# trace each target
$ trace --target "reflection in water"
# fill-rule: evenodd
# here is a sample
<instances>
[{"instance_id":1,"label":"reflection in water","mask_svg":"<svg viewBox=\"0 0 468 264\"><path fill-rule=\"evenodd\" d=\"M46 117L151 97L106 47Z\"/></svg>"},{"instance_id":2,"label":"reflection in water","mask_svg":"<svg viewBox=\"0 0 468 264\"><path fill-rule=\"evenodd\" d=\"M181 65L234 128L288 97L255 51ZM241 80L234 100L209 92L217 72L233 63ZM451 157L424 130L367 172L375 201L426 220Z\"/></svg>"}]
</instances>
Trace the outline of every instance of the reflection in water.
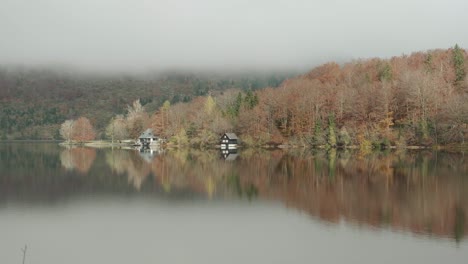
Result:
<instances>
[{"instance_id":1,"label":"reflection in water","mask_svg":"<svg viewBox=\"0 0 468 264\"><path fill-rule=\"evenodd\" d=\"M260 190L260 195L282 200L288 205L304 210L311 215L330 222L337 222L342 219L378 227L387 227L410 230L414 232L461 238L467 223L464 217L467 211L468 201L466 193L468 183L463 174L466 170L466 165L449 155L439 155L432 153L421 153L400 156L380 154L371 155L364 158L350 158L346 152L343 156L332 153L310 155L284 155L277 162L276 169L266 173L262 173L251 179Z\"/></svg>"},{"instance_id":2,"label":"reflection in water","mask_svg":"<svg viewBox=\"0 0 468 264\"><path fill-rule=\"evenodd\" d=\"M140 190L142 184L151 171L151 160L148 160L139 155L137 150L111 150L106 153L106 161L110 168L115 172L119 174L126 174L128 177L128 182L132 184L137 190Z\"/></svg>"},{"instance_id":3,"label":"reflection in water","mask_svg":"<svg viewBox=\"0 0 468 264\"><path fill-rule=\"evenodd\" d=\"M237 159L238 155L238 153L237 149L225 149L221 150L221 157L226 160L228 161L232 161Z\"/></svg>"},{"instance_id":4,"label":"reflection in water","mask_svg":"<svg viewBox=\"0 0 468 264\"><path fill-rule=\"evenodd\" d=\"M96 153L95 149L89 148L78 147L76 148L68 148L62 151L60 155L60 159L63 167L69 170L77 169L80 172L84 174L88 172L92 165L96 157Z\"/></svg>"},{"instance_id":5,"label":"reflection in water","mask_svg":"<svg viewBox=\"0 0 468 264\"><path fill-rule=\"evenodd\" d=\"M10 145L1 145L0 203L8 200L41 201L38 196L54 200L89 193L151 193L168 197L205 197L209 199L232 199L238 196L247 200L262 199L281 201L287 206L305 212L314 218L337 224L342 220L360 225L408 231L452 238L459 241L465 236L468 225L468 179L466 175L468 170L466 157L455 154L432 152L375 153L364 156L350 152L338 152L334 150L328 152L243 150L234 160L224 159L217 151L195 150L181 150L162 153L148 153L135 150L112 149L96 150L86 148L64 149L46 147L32 148ZM79 177L85 173L89 177Z\"/></svg>"}]
</instances>

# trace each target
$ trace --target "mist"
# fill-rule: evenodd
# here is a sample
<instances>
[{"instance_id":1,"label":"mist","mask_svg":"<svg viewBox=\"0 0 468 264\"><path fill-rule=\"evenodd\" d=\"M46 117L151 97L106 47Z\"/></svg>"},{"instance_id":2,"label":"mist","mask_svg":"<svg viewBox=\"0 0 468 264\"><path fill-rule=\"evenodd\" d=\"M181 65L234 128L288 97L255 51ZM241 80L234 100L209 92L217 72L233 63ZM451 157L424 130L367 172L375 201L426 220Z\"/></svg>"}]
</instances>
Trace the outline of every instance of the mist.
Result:
<instances>
[{"instance_id":1,"label":"mist","mask_svg":"<svg viewBox=\"0 0 468 264\"><path fill-rule=\"evenodd\" d=\"M451 47L457 43L464 48L468 46L468 34L461 29L468 24L468 2L461 0L436 1L424 0L405 1L401 0L336 0L332 1L240 0L235 1L213 0L74 0L0 0L0 35L0 64L7 65L70 67L93 71L119 71L130 72L176 70L206 71L211 70L274 70L307 68L330 60L341 61L362 58L396 56L422 50Z\"/></svg>"}]
</instances>

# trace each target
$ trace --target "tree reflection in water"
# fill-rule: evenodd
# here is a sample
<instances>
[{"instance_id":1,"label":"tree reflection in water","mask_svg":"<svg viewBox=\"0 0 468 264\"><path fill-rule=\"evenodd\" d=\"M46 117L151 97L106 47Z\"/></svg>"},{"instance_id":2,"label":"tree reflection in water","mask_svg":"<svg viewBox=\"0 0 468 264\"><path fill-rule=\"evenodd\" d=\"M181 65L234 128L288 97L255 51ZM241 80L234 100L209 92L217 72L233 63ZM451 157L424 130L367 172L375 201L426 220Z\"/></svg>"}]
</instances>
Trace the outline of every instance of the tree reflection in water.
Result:
<instances>
[{"instance_id":1,"label":"tree reflection in water","mask_svg":"<svg viewBox=\"0 0 468 264\"><path fill-rule=\"evenodd\" d=\"M280 201L288 207L303 211L314 218L333 223L345 221L359 225L393 229L453 238L458 241L464 238L468 220L468 165L466 156L439 152L382 152L366 154L350 152L331 151L327 152L301 150L287 151L277 150L271 151L246 149L241 151L235 160L224 160L218 151L204 150L178 150L142 157L138 150L109 149L97 150L86 148L63 149L41 146L32 148L10 145L0 145L0 163L2 170L0 177L0 203L13 200L31 202L58 200L79 195L110 193L119 195L123 193L151 193L157 197L192 199L197 196L209 199L244 199L250 201L257 199Z\"/></svg>"},{"instance_id":2,"label":"tree reflection in water","mask_svg":"<svg viewBox=\"0 0 468 264\"><path fill-rule=\"evenodd\" d=\"M92 165L96 157L96 150L91 148L78 147L74 148L68 148L62 151L60 155L60 159L63 167L69 170L75 169L84 174L88 172Z\"/></svg>"},{"instance_id":3,"label":"tree reflection in water","mask_svg":"<svg viewBox=\"0 0 468 264\"><path fill-rule=\"evenodd\" d=\"M374 153L364 156L349 152L317 152L299 151L295 152L246 150L234 161L224 161L217 152L196 150L179 150L156 156L150 165L141 166L136 156L127 159L129 169L127 173L129 178L134 177L130 171L144 178L152 172L155 181L167 192L173 190L203 193L209 198L225 199L236 196L245 197L250 200L258 196L261 199L280 200L290 207L304 211L314 217L328 222L337 223L341 220L378 227L409 230L413 232L452 237L460 239L467 226L466 216L468 201L466 193L468 182L465 176L467 169L464 157L452 154L431 152L399 153Z\"/></svg>"}]
</instances>

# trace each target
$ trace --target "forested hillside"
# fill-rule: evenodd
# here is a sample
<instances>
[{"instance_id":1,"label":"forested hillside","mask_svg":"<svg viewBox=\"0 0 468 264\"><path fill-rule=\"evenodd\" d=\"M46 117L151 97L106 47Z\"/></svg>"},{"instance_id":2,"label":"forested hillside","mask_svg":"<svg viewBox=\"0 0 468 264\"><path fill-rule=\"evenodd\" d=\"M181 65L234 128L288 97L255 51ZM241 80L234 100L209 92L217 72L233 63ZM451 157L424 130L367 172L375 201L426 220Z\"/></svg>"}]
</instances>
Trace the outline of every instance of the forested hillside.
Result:
<instances>
[{"instance_id":1,"label":"forested hillside","mask_svg":"<svg viewBox=\"0 0 468 264\"><path fill-rule=\"evenodd\" d=\"M161 108L152 118L152 127L158 133L172 139L173 144L205 145L216 142L220 134L226 131L236 132L247 145L286 144L329 147L355 145L365 148L394 146L447 144L466 142L468 134L468 109L467 52L457 46L447 50L434 50L385 59L371 59L354 61L341 65L332 62L318 67L301 76L287 80L278 88L273 87L255 91L230 90L220 94L197 98L188 103L181 103Z\"/></svg>"},{"instance_id":2,"label":"forested hillside","mask_svg":"<svg viewBox=\"0 0 468 264\"><path fill-rule=\"evenodd\" d=\"M277 86L291 73L233 74L202 74L176 73L137 75L97 75L39 68L0 67L0 139L59 139L59 128L61 123L68 119L75 119L81 116L87 117L96 130L98 138L103 138L105 127L113 115L124 113L127 106L138 98L147 112L152 113L160 107L166 100L172 104L191 101L194 97L206 95L210 92L221 91L232 88L247 90L255 90L269 86Z\"/></svg>"},{"instance_id":3,"label":"forested hillside","mask_svg":"<svg viewBox=\"0 0 468 264\"><path fill-rule=\"evenodd\" d=\"M88 128L90 137L120 139L135 138L145 129L149 127L175 145L188 145L199 146L216 144L220 134L228 131L237 133L246 145L274 145L283 144L320 147L359 146L363 148L416 145L430 146L466 142L468 135L468 67L466 51L457 46L446 50L434 50L385 59L370 59L353 61L340 65L333 62L322 65L303 75L287 79L287 74L240 75L166 74L155 77L115 76L110 77L68 74L44 70L0 70L0 136L4 139L46 139L59 138L59 126L84 116L92 127ZM72 134L63 126L62 138Z\"/></svg>"}]
</instances>

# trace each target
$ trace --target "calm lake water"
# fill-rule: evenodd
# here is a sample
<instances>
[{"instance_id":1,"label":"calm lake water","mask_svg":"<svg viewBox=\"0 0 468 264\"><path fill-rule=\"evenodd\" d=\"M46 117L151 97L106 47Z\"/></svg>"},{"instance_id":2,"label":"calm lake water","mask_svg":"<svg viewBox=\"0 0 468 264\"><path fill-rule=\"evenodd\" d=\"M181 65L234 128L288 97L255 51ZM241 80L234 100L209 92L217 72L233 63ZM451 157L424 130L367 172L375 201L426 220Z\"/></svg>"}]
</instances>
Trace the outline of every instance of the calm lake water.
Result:
<instances>
[{"instance_id":1,"label":"calm lake water","mask_svg":"<svg viewBox=\"0 0 468 264\"><path fill-rule=\"evenodd\" d=\"M187 150L153 153L119 149L63 148L54 143L0 143L0 263L23 263L21 248L27 245L26 263L113 263L400 263L468 263L468 156L430 151L418 152L395 152L366 154L355 152L335 152L243 150L224 158L218 151Z\"/></svg>"}]
</instances>

